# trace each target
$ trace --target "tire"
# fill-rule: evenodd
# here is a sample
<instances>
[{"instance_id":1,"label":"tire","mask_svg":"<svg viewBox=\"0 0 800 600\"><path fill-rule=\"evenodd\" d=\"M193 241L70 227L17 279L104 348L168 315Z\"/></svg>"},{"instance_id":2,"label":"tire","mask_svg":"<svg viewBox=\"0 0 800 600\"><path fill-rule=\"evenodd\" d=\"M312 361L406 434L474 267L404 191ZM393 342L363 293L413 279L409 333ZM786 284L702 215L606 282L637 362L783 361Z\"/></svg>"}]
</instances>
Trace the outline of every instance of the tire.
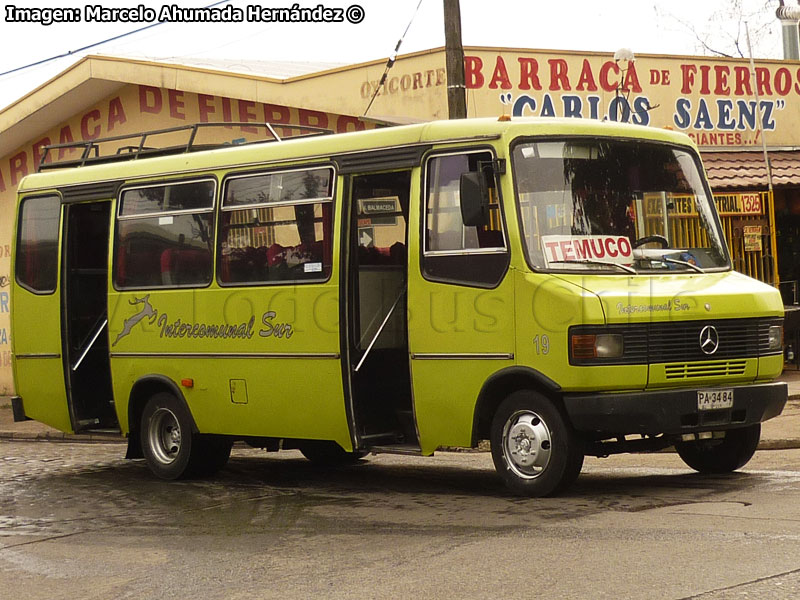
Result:
<instances>
[{"instance_id":1,"label":"tire","mask_svg":"<svg viewBox=\"0 0 800 600\"><path fill-rule=\"evenodd\" d=\"M361 451L351 452L345 451L337 442L322 440L306 440L298 445L299 449L306 459L317 465L324 466L342 466L356 463L367 454Z\"/></svg>"},{"instance_id":2,"label":"tire","mask_svg":"<svg viewBox=\"0 0 800 600\"><path fill-rule=\"evenodd\" d=\"M204 477L213 475L226 466L229 459L233 443L231 439L218 436L209 436L197 435L194 440L195 449L199 452L197 463L194 469L194 475Z\"/></svg>"},{"instance_id":3,"label":"tire","mask_svg":"<svg viewBox=\"0 0 800 600\"><path fill-rule=\"evenodd\" d=\"M492 456L496 471L509 489L516 494L531 497L553 496L569 487L579 475L584 460L584 449L582 441L571 427L562 411L551 400L533 390L520 390L511 394L500 404L493 418L490 435Z\"/></svg>"},{"instance_id":4,"label":"tire","mask_svg":"<svg viewBox=\"0 0 800 600\"><path fill-rule=\"evenodd\" d=\"M721 439L699 440L676 443L676 450L682 460L691 468L701 473L708 474L718 474L729 473L743 467L753 456L759 443L761 427L759 423L751 426L726 431L725 437Z\"/></svg>"},{"instance_id":5,"label":"tire","mask_svg":"<svg viewBox=\"0 0 800 600\"><path fill-rule=\"evenodd\" d=\"M173 395L163 391L152 396L148 401L142 414L140 434L142 450L149 468L158 478L169 480L211 475L224 466L229 458L232 444L230 440L214 436L205 436L194 433L194 425L187 408Z\"/></svg>"}]
</instances>

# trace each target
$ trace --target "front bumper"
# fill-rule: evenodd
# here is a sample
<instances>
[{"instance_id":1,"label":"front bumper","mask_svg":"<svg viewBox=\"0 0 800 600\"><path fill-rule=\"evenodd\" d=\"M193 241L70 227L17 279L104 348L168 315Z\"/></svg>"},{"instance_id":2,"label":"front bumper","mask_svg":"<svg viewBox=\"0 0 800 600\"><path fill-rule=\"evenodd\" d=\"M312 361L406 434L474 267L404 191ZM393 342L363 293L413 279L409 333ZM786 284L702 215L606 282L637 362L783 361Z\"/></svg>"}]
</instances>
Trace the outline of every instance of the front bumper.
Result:
<instances>
[{"instance_id":1,"label":"front bumper","mask_svg":"<svg viewBox=\"0 0 800 600\"><path fill-rule=\"evenodd\" d=\"M594 432L611 435L644 434L677 434L728 429L747 426L762 422L779 415L785 406L788 396L788 387L786 383L768 383L742 386L715 386L715 388L734 389L734 400L731 408L708 411L698 411L697 389L673 389L616 394L612 393L565 394L563 398L566 411L575 429L582 432Z\"/></svg>"}]
</instances>

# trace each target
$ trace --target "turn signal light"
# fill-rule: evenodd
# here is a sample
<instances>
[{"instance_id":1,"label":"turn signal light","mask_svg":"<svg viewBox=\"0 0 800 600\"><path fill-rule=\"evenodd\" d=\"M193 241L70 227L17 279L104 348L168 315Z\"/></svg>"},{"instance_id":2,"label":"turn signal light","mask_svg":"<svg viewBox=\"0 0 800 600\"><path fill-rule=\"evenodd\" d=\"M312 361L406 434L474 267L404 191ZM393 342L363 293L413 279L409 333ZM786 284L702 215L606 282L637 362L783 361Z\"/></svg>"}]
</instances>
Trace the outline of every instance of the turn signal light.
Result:
<instances>
[{"instance_id":1,"label":"turn signal light","mask_svg":"<svg viewBox=\"0 0 800 600\"><path fill-rule=\"evenodd\" d=\"M193 388L194 384L194 383L193 379L187 378L181 380L181 385L186 388Z\"/></svg>"},{"instance_id":2,"label":"turn signal light","mask_svg":"<svg viewBox=\"0 0 800 600\"><path fill-rule=\"evenodd\" d=\"M604 358L617 358L622 356L624 349L623 336L619 334L580 334L571 336L571 348L573 358L581 359Z\"/></svg>"},{"instance_id":3,"label":"turn signal light","mask_svg":"<svg viewBox=\"0 0 800 600\"><path fill-rule=\"evenodd\" d=\"M584 359L596 357L595 343L596 339L596 335L573 335L571 339L572 354L574 358Z\"/></svg>"}]
</instances>

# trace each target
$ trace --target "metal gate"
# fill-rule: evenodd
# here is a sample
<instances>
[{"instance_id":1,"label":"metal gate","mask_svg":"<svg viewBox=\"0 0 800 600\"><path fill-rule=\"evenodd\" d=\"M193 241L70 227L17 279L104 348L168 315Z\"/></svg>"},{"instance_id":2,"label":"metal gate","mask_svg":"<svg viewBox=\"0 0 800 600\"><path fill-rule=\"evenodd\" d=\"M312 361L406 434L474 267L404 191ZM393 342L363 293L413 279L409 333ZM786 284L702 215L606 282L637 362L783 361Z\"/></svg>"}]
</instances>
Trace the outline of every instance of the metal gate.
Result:
<instances>
[{"instance_id":1,"label":"metal gate","mask_svg":"<svg viewBox=\"0 0 800 600\"><path fill-rule=\"evenodd\" d=\"M774 195L770 192L747 192L731 194L713 194L719 212L723 229L733 264L734 269L749 276L775 286L779 283L775 229L774 204Z\"/></svg>"}]
</instances>

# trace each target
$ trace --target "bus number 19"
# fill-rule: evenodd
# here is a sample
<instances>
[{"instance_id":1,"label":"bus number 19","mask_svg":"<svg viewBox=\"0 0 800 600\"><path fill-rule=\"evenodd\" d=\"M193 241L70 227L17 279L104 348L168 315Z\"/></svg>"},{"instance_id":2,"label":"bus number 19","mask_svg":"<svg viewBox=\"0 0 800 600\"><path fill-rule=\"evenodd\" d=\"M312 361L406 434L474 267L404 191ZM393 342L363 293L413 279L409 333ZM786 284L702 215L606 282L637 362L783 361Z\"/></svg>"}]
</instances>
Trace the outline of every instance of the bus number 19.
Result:
<instances>
[{"instance_id":1,"label":"bus number 19","mask_svg":"<svg viewBox=\"0 0 800 600\"><path fill-rule=\"evenodd\" d=\"M540 354L547 355L550 349L550 343L549 338L546 334L541 336L537 335L533 337L533 343L535 350L536 354Z\"/></svg>"}]
</instances>

